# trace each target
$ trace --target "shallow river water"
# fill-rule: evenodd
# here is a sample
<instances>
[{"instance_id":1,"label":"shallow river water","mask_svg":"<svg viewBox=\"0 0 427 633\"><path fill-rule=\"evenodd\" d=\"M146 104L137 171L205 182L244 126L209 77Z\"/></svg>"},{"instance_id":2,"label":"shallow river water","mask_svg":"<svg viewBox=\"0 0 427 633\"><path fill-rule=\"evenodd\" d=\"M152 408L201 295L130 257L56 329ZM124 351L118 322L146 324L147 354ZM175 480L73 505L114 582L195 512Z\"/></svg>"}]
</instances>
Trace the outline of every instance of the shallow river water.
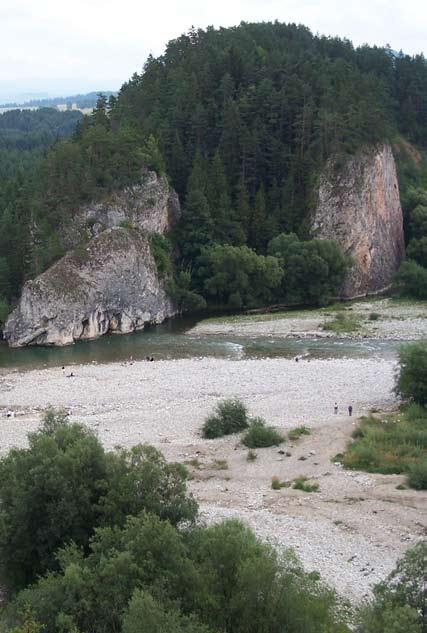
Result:
<instances>
[{"instance_id":1,"label":"shallow river water","mask_svg":"<svg viewBox=\"0 0 427 633\"><path fill-rule=\"evenodd\" d=\"M288 357L301 356L317 358L364 358L368 357L387 358L394 357L400 342L369 339L356 340L344 339L309 339L305 338L291 339L271 336L201 335L191 334L191 329L197 321L184 318L172 320L160 326L150 328L144 331L127 335L115 335L105 336L93 341L79 342L74 345L60 348L48 347L31 347L19 349L9 349L5 343L0 343L0 368L14 368L27 369L97 362L102 363L141 360L152 356L155 360L189 358L211 356L237 360L247 358Z\"/></svg>"}]
</instances>

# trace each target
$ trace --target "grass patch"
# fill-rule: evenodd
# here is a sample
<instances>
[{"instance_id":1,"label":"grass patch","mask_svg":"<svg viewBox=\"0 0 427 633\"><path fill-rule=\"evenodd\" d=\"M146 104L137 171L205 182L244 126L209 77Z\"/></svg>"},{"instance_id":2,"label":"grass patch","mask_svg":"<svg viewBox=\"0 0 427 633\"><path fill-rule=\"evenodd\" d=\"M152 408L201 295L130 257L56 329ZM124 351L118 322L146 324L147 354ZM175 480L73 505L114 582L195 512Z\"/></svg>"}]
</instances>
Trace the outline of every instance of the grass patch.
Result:
<instances>
[{"instance_id":1,"label":"grass patch","mask_svg":"<svg viewBox=\"0 0 427 633\"><path fill-rule=\"evenodd\" d=\"M377 321L379 320L381 315L378 313L373 312L369 314L369 321Z\"/></svg>"},{"instance_id":2,"label":"grass patch","mask_svg":"<svg viewBox=\"0 0 427 633\"><path fill-rule=\"evenodd\" d=\"M212 469L219 470L227 470L228 468L228 462L225 460L221 460L215 459L211 467Z\"/></svg>"},{"instance_id":3,"label":"grass patch","mask_svg":"<svg viewBox=\"0 0 427 633\"><path fill-rule=\"evenodd\" d=\"M406 474L408 478L408 484L415 489L427 489L427 412L425 408L417 405L403 407L399 413L385 416L381 419L371 417L363 418L359 428L353 432L354 440L348 447L342 458L343 465L347 468L362 470L373 473L392 474Z\"/></svg>"},{"instance_id":4,"label":"grass patch","mask_svg":"<svg viewBox=\"0 0 427 633\"><path fill-rule=\"evenodd\" d=\"M308 435L312 434L311 433L310 429L304 426L299 426L301 427L296 427L296 428L289 431L288 436L289 440L294 441L298 440L301 436Z\"/></svg>"},{"instance_id":5,"label":"grass patch","mask_svg":"<svg viewBox=\"0 0 427 633\"><path fill-rule=\"evenodd\" d=\"M213 414L206 419L202 428L202 436L207 439L212 439L239 432L249 427L249 423L246 406L240 401L235 399L233 400L224 400L218 403Z\"/></svg>"},{"instance_id":6,"label":"grass patch","mask_svg":"<svg viewBox=\"0 0 427 633\"><path fill-rule=\"evenodd\" d=\"M273 490L279 490L283 488L287 488L291 487L294 489L299 490L310 493L311 492L319 492L319 484L316 482L310 482L308 477L301 476L291 481L280 481L280 478L276 476L272 477L271 486Z\"/></svg>"},{"instance_id":7,"label":"grass patch","mask_svg":"<svg viewBox=\"0 0 427 633\"><path fill-rule=\"evenodd\" d=\"M268 447L280 444L284 441L284 437L271 426L266 426L264 420L261 418L252 418L249 428L243 437L242 441L244 445L251 449Z\"/></svg>"},{"instance_id":8,"label":"grass patch","mask_svg":"<svg viewBox=\"0 0 427 633\"><path fill-rule=\"evenodd\" d=\"M202 464L199 460L198 458L193 458L195 459L188 460L184 462L184 464L190 466L195 469L198 470L199 470L202 468Z\"/></svg>"},{"instance_id":9,"label":"grass patch","mask_svg":"<svg viewBox=\"0 0 427 633\"><path fill-rule=\"evenodd\" d=\"M319 483L315 482L310 483L309 479L304 476L300 476L293 481L292 488L306 492L310 493L319 491Z\"/></svg>"},{"instance_id":10,"label":"grass patch","mask_svg":"<svg viewBox=\"0 0 427 633\"><path fill-rule=\"evenodd\" d=\"M331 331L337 334L347 333L351 333L357 331L361 328L360 320L353 316L342 313L336 314L334 319L323 325L323 330L327 331Z\"/></svg>"}]
</instances>

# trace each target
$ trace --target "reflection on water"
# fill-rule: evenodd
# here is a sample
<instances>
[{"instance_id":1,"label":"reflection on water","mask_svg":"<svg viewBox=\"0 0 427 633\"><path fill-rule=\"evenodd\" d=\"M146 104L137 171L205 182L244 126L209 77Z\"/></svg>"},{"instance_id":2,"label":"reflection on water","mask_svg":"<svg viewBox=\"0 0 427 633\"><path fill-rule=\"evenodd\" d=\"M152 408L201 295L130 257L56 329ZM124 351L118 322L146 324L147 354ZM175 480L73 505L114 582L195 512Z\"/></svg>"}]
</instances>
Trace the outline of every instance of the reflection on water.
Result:
<instances>
[{"instance_id":1,"label":"reflection on water","mask_svg":"<svg viewBox=\"0 0 427 633\"><path fill-rule=\"evenodd\" d=\"M9 349L4 343L0 343L0 367L13 367L25 369L96 362L103 363L133 359L137 360L152 356L157 360L212 356L237 360L245 358L288 357L303 356L307 358L342 358L347 357L360 358L367 357L394 358L399 343L394 341L315 339L288 339L269 337L256 337L224 335L192 335L188 333L196 321L188 319L174 319L160 326L150 328L145 331L127 335L117 335L105 336L91 342L79 342L74 345L61 348L35 347L19 349Z\"/></svg>"}]
</instances>

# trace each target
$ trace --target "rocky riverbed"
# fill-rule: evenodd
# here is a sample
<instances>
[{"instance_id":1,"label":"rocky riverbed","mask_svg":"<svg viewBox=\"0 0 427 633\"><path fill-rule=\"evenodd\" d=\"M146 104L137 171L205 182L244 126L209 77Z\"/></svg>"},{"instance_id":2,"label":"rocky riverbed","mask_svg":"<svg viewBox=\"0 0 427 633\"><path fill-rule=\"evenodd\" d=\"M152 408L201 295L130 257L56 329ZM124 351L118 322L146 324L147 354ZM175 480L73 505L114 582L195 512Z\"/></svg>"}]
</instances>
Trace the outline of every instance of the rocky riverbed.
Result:
<instances>
[{"instance_id":1,"label":"rocky riverbed","mask_svg":"<svg viewBox=\"0 0 427 633\"><path fill-rule=\"evenodd\" d=\"M163 361L72 366L74 377L67 377L69 370L57 368L27 371L3 371L0 375L0 410L12 409L17 415L13 418L0 417L0 449L3 453L13 446L25 446L27 432L38 428L42 411L48 404L67 407L72 417L96 431L106 448L148 441L162 450L168 459L186 462L193 476L189 487L200 503L202 518L210 523L228 517L239 517L253 527L259 535L280 547L294 547L308 570L316 570L344 596L359 599L369 593L370 587L388 574L404 551L425 535L427 494L395 488L404 478L345 471L332 458L345 448L358 417L373 409L387 410L397 406L393 389L396 361L392 359L365 359L293 360L278 358L230 361L225 359L204 358ZM247 451L236 437L208 441L201 438L200 429L205 417L220 399L235 396L242 398L252 414L260 415L284 433L303 424L311 429L311 435L279 447L259 450L255 461L247 462ZM311 494L287 488L276 492L271 487L271 477L289 480L300 475L308 476L319 484L320 492ZM353 404L354 418L347 415L347 404ZM339 406L338 416L333 413L335 400Z\"/></svg>"},{"instance_id":2,"label":"rocky riverbed","mask_svg":"<svg viewBox=\"0 0 427 633\"><path fill-rule=\"evenodd\" d=\"M392 300L388 298L371 298L361 301L338 304L321 309L310 309L299 311L292 310L269 314L256 314L232 317L207 319L198 323L190 332L195 335L271 336L289 338L336 338L395 340L414 340L427 338L427 302L409 302ZM336 328L329 326L341 318L345 322Z\"/></svg>"}]
</instances>

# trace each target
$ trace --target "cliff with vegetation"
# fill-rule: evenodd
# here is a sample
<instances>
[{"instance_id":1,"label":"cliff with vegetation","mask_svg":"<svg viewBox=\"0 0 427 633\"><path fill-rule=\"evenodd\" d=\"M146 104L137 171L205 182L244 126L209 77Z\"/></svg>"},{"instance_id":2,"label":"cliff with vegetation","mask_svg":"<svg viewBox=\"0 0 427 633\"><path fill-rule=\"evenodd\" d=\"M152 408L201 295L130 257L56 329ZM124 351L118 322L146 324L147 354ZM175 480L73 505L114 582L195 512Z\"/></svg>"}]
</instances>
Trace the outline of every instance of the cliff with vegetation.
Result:
<instances>
[{"instance_id":1,"label":"cliff with vegetation","mask_svg":"<svg viewBox=\"0 0 427 633\"><path fill-rule=\"evenodd\" d=\"M176 194L170 188L165 178L158 178L155 173L146 171L137 185L115 193L110 199L82 207L75 213L75 225L67 225L64 230L64 242L78 245L43 273L25 284L18 305L9 318L4 329L4 335L10 346L39 345L66 345L78 340L93 339L107 333L127 333L142 329L149 324L160 323L176 313L176 306L167 294L151 251L149 235L165 233L179 217L180 209Z\"/></svg>"},{"instance_id":2,"label":"cliff with vegetation","mask_svg":"<svg viewBox=\"0 0 427 633\"><path fill-rule=\"evenodd\" d=\"M320 178L317 207L313 219L313 232L320 238L337 240L345 255L351 258L351 264L340 293L343 298L353 298L381 291L390 286L404 256L404 243L403 220L395 162L390 145L386 144L366 149L347 159L343 165L331 158Z\"/></svg>"}]
</instances>

